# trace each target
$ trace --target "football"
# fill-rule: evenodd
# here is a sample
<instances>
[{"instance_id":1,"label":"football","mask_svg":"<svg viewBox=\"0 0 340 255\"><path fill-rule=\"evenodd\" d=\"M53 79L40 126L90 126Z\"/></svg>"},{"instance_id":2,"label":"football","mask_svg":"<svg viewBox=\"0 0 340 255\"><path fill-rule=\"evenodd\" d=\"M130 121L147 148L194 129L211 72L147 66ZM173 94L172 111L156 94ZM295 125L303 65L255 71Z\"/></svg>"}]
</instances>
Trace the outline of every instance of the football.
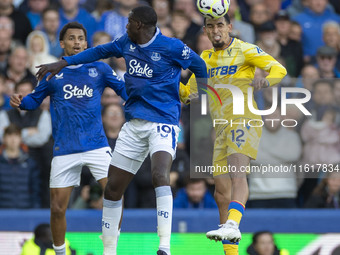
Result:
<instances>
[{"instance_id":1,"label":"football","mask_svg":"<svg viewBox=\"0 0 340 255\"><path fill-rule=\"evenodd\" d=\"M197 0L197 5L198 9L203 16L205 17L216 18L216 19L224 16L228 11L230 3L230 0Z\"/></svg>"}]
</instances>

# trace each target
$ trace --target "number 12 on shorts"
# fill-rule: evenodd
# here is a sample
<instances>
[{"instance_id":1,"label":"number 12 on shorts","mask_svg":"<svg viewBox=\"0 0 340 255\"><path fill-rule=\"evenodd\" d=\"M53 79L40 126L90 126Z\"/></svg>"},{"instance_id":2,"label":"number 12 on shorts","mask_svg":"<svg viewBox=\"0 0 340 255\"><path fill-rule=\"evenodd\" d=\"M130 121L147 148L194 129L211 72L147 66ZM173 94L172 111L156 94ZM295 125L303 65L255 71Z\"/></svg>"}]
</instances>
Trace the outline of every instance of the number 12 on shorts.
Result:
<instances>
[{"instance_id":1,"label":"number 12 on shorts","mask_svg":"<svg viewBox=\"0 0 340 255\"><path fill-rule=\"evenodd\" d=\"M242 129L238 129L235 131L236 130L231 130L232 138L232 142L243 142L246 140L242 139L241 139L244 135L244 131Z\"/></svg>"},{"instance_id":2,"label":"number 12 on shorts","mask_svg":"<svg viewBox=\"0 0 340 255\"><path fill-rule=\"evenodd\" d=\"M157 134L158 132L161 136L162 137L168 137L168 136L171 132L171 127L167 125L160 125L162 126L157 126Z\"/></svg>"}]
</instances>

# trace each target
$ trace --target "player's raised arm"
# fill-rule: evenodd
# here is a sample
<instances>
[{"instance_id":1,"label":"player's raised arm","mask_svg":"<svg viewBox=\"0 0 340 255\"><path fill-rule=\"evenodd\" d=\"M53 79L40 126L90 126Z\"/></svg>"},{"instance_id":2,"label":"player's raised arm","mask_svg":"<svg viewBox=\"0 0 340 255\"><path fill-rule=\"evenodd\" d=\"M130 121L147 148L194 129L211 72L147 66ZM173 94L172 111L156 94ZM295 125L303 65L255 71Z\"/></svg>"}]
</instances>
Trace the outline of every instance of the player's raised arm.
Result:
<instances>
[{"instance_id":1,"label":"player's raised arm","mask_svg":"<svg viewBox=\"0 0 340 255\"><path fill-rule=\"evenodd\" d=\"M115 56L116 57L122 57L121 53L120 40L121 39L119 39L112 42L105 44L96 46L96 47L88 49L82 52L72 56L63 57L63 59L67 61L68 65L73 65L89 63L102 59L104 59Z\"/></svg>"},{"instance_id":2,"label":"player's raised arm","mask_svg":"<svg viewBox=\"0 0 340 255\"><path fill-rule=\"evenodd\" d=\"M245 57L245 62L251 65L260 68L270 73L266 78L260 79L254 79L252 84L256 90L269 86L273 86L277 84L284 78L287 73L286 69L276 60L273 57L266 53L259 47L255 45L247 43L248 44L244 44L242 50Z\"/></svg>"},{"instance_id":3,"label":"player's raised arm","mask_svg":"<svg viewBox=\"0 0 340 255\"><path fill-rule=\"evenodd\" d=\"M49 81L55 74L59 73L61 69L69 65L73 65L89 63L102 59L104 59L115 56L116 57L122 57L121 52L121 46L120 48L121 43L126 37L126 35L119 39L109 43L97 46L98 47L91 48L72 56L63 57L62 59L56 62L50 64L46 64L37 66L39 69L36 75L39 81L48 73L50 73L46 80Z\"/></svg>"},{"instance_id":4,"label":"player's raised arm","mask_svg":"<svg viewBox=\"0 0 340 255\"><path fill-rule=\"evenodd\" d=\"M37 79L40 81L42 80L44 76L48 73L50 73L48 77L46 79L47 81L51 79L55 74L59 73L61 69L67 66L69 64L63 59L53 63L36 66L36 68L39 68L38 72L36 74Z\"/></svg>"}]
</instances>

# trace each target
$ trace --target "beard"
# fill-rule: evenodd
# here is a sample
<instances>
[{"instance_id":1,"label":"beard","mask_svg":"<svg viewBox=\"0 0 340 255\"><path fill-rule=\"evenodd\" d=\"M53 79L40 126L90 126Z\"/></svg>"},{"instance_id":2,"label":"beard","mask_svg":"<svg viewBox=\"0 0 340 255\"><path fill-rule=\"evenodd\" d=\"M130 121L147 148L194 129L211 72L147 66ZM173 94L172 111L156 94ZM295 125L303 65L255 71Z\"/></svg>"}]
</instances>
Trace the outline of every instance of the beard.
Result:
<instances>
[{"instance_id":1,"label":"beard","mask_svg":"<svg viewBox=\"0 0 340 255\"><path fill-rule=\"evenodd\" d=\"M222 41L217 43L212 43L214 48L223 48L225 44L226 43Z\"/></svg>"}]
</instances>

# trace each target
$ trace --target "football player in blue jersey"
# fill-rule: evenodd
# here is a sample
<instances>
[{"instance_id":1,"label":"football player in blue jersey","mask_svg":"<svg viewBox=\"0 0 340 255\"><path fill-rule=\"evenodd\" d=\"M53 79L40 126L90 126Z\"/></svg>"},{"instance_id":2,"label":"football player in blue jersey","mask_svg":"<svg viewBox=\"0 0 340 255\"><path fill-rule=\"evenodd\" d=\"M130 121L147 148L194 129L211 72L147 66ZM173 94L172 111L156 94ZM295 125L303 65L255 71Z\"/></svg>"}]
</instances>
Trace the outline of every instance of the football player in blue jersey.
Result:
<instances>
[{"instance_id":1,"label":"football player in blue jersey","mask_svg":"<svg viewBox=\"0 0 340 255\"><path fill-rule=\"evenodd\" d=\"M108 182L104 192L104 203L102 224L104 251L105 255L116 255L118 225L122 209L122 196L128 185L140 167L146 157L150 152L152 179L156 194L158 233L160 240L158 255L170 255L170 243L173 200L169 180L169 174L172 161L175 156L179 127L178 128L180 113L179 82L181 69L189 68L197 77L205 79L207 75L205 62L195 53L178 39L165 37L156 26L157 16L152 7L142 6L133 9L129 15L126 34L111 43L98 46L71 57L64 57L61 61L41 66L36 76L40 79L50 72L48 79L59 73L64 66L90 62L100 59L111 57L125 57L127 71L125 75L126 90L129 97L125 105L125 112L127 121L120 132L109 168Z\"/></svg>"},{"instance_id":2,"label":"football player in blue jersey","mask_svg":"<svg viewBox=\"0 0 340 255\"><path fill-rule=\"evenodd\" d=\"M111 150L104 132L101 116L101 106L100 102L102 93L105 87L110 87L125 100L127 100L125 85L115 74L111 67L101 61L88 64L68 66L64 68L53 78L47 81L45 76L32 93L23 98L20 94L12 95L10 103L12 107L18 107L23 110L34 110L41 104L45 97L50 96L51 103L50 108L52 120L54 147L50 181L51 209L51 226L54 248L57 255L65 255L65 243L66 221L65 214L73 186L79 186L82 166L88 166L96 180L105 188L107 182L108 168L111 158ZM71 56L85 50L87 46L86 31L82 25L75 21L64 26L60 33L60 45L64 50L65 56Z\"/></svg>"}]
</instances>

